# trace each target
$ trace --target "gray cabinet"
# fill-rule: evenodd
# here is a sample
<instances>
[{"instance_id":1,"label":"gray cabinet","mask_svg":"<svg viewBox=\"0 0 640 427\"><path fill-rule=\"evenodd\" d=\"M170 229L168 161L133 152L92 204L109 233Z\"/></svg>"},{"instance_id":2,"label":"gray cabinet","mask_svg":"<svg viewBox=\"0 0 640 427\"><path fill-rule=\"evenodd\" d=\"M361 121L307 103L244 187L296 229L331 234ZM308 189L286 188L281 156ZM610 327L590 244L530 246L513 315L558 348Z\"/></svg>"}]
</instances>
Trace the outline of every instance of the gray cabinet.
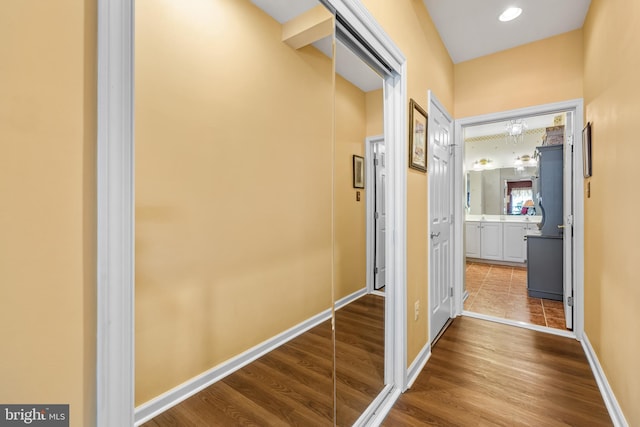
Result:
<instances>
[{"instance_id":1,"label":"gray cabinet","mask_svg":"<svg viewBox=\"0 0 640 427\"><path fill-rule=\"evenodd\" d=\"M529 235L527 238L527 256L528 268L527 272L528 286L528 293L530 297L549 299L563 301L563 240L561 236L539 236Z\"/></svg>"},{"instance_id":2,"label":"gray cabinet","mask_svg":"<svg viewBox=\"0 0 640 427\"><path fill-rule=\"evenodd\" d=\"M549 236L555 236L562 235L562 229L558 227L564 223L563 218L563 145L536 147L539 155L538 162L538 180L539 204L542 212L542 218L541 227L542 235Z\"/></svg>"}]
</instances>

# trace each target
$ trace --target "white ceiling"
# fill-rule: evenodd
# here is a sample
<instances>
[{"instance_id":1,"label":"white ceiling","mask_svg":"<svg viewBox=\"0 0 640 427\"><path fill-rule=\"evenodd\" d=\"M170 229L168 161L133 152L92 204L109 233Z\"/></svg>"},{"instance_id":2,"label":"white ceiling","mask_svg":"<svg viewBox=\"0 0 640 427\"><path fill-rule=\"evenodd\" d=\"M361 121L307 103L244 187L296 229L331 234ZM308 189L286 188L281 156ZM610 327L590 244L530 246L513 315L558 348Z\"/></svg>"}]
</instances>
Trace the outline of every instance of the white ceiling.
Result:
<instances>
[{"instance_id":1,"label":"white ceiling","mask_svg":"<svg viewBox=\"0 0 640 427\"><path fill-rule=\"evenodd\" d=\"M454 63L458 63L581 28L590 4L590 0L423 0L436 27ZM498 17L506 8L513 6L523 8L522 14L513 21L505 23L499 21Z\"/></svg>"}]
</instances>

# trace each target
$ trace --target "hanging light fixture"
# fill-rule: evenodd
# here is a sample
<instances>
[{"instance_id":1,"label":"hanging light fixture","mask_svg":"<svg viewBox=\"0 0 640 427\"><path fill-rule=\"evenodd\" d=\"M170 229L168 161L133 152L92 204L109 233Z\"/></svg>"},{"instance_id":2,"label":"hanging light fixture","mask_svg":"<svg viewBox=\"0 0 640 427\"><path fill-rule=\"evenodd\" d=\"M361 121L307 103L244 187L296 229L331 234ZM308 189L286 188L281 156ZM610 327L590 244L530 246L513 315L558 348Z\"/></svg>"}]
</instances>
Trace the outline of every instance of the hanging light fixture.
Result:
<instances>
[{"instance_id":1,"label":"hanging light fixture","mask_svg":"<svg viewBox=\"0 0 640 427\"><path fill-rule=\"evenodd\" d=\"M524 142L524 136L525 132L528 128L527 124L521 119L514 120L510 120L506 126L506 139L507 143L520 144Z\"/></svg>"}]
</instances>

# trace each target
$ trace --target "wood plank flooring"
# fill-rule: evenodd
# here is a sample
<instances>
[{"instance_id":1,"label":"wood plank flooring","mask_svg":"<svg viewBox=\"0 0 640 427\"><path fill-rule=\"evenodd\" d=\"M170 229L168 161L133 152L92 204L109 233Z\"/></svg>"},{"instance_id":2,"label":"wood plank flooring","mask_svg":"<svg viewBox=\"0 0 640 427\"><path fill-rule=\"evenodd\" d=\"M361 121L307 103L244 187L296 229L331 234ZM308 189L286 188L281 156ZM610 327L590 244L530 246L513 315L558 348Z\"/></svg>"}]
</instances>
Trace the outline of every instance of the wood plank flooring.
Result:
<instances>
[{"instance_id":1,"label":"wood plank flooring","mask_svg":"<svg viewBox=\"0 0 640 427\"><path fill-rule=\"evenodd\" d=\"M428 425L457 426L608 426L612 424L580 343L571 339L467 317L460 317L455 319L433 349L431 358L411 389L401 395L382 426L423 426Z\"/></svg>"},{"instance_id":2,"label":"wood plank flooring","mask_svg":"<svg viewBox=\"0 0 640 427\"><path fill-rule=\"evenodd\" d=\"M327 321L299 336L149 421L143 426L150 427L185 426L332 426L334 417L333 382L333 350L331 324ZM336 425L350 427L383 387L384 327L384 297L367 295L336 311Z\"/></svg>"}]
</instances>

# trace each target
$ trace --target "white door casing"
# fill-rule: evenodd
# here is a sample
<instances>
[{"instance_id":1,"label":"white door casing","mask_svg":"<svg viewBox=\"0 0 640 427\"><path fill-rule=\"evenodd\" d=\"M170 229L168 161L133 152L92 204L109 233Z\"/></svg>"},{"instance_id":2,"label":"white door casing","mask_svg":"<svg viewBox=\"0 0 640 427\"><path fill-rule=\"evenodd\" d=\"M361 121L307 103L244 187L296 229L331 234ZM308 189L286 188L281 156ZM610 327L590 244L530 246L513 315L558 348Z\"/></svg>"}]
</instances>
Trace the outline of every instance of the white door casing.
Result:
<instances>
[{"instance_id":1,"label":"white door casing","mask_svg":"<svg viewBox=\"0 0 640 427\"><path fill-rule=\"evenodd\" d=\"M453 275L453 254L451 237L453 221L452 196L453 185L452 181L453 157L451 148L452 138L452 120L430 91L429 96L428 120L429 180L429 236L430 240L429 263L429 317L430 341L431 343L452 315Z\"/></svg>"},{"instance_id":2,"label":"white door casing","mask_svg":"<svg viewBox=\"0 0 640 427\"><path fill-rule=\"evenodd\" d=\"M563 301L565 314L566 328L573 329L573 301L574 297L573 286L573 184L574 176L573 159L574 135L576 133L573 126L574 122L574 113L570 111L566 113L565 132L565 138L563 184L563 249L563 269L564 273L563 286Z\"/></svg>"}]
</instances>

